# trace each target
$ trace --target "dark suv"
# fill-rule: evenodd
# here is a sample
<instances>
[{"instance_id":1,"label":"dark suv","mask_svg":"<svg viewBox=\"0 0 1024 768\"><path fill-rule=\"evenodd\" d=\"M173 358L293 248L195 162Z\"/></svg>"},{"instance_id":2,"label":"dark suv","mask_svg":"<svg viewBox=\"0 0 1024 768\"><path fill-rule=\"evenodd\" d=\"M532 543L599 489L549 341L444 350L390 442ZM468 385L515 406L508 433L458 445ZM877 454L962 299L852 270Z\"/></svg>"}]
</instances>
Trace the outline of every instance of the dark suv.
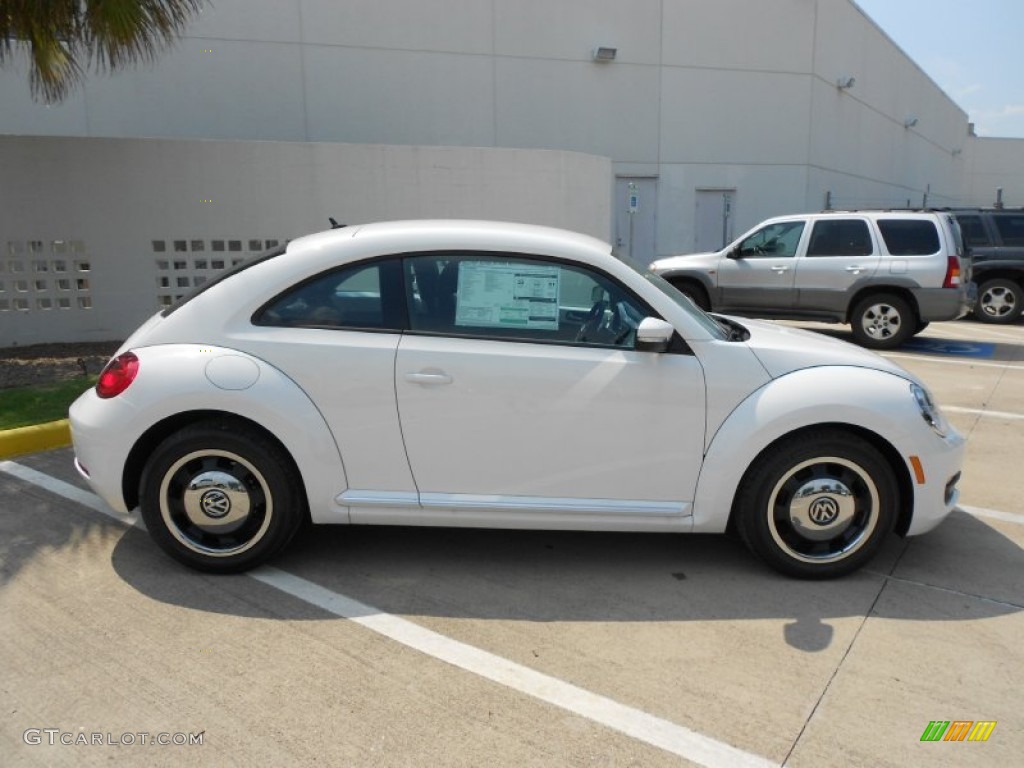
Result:
<instances>
[{"instance_id":1,"label":"dark suv","mask_svg":"<svg viewBox=\"0 0 1024 768\"><path fill-rule=\"evenodd\" d=\"M1024 209L958 209L953 212L959 222L965 244L971 251L973 259L973 281L978 285L977 302L974 309L974 316L981 322L1007 324L1016 321L1024 308Z\"/></svg>"}]
</instances>

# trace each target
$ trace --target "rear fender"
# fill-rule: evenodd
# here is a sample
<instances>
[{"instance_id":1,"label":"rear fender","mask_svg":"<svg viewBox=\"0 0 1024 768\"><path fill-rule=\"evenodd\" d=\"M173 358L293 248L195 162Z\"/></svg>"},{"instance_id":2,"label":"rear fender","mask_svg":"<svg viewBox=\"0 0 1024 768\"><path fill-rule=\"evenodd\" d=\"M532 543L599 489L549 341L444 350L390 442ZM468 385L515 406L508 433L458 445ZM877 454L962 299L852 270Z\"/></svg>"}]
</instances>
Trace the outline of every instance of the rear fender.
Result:
<instances>
[{"instance_id":1,"label":"rear fender","mask_svg":"<svg viewBox=\"0 0 1024 768\"><path fill-rule=\"evenodd\" d=\"M347 487L344 465L337 445L323 417L308 396L294 381L266 362L248 354L220 347L177 344L133 349L140 361L138 377L126 391L106 404L117 404L121 419L130 423L131 446L153 428L170 419L179 420L189 414L215 412L237 416L257 424L279 441L295 462L303 482L313 522L349 523L347 508L336 505L333 498Z\"/></svg>"}]
</instances>

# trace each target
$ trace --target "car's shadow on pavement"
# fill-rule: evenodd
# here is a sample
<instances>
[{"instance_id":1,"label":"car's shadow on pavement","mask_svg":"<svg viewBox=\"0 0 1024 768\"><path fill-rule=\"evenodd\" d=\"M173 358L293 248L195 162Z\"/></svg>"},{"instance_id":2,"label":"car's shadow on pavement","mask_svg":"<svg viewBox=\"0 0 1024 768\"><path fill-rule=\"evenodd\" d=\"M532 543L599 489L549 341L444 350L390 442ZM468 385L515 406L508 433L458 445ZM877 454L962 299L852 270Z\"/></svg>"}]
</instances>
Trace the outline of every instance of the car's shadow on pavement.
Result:
<instances>
[{"instance_id":1,"label":"car's shadow on pavement","mask_svg":"<svg viewBox=\"0 0 1024 768\"><path fill-rule=\"evenodd\" d=\"M424 617L541 622L660 622L775 619L786 621L785 638L791 646L812 652L827 648L833 635L828 620L859 615L926 621L950 621L1000 616L1020 612L1024 583L1024 550L990 525L958 511L942 527L924 537L905 541L892 536L877 559L862 571L843 579L817 582L793 580L774 573L728 536L557 532L322 526L303 532L272 566L384 613ZM115 547L111 562L123 581L152 599L196 610L282 620L329 619L332 615L246 576L212 576L193 572L162 555L141 530L131 529ZM878 599L888 589L938 592L954 602L972 602L966 613L930 599Z\"/></svg>"}]
</instances>

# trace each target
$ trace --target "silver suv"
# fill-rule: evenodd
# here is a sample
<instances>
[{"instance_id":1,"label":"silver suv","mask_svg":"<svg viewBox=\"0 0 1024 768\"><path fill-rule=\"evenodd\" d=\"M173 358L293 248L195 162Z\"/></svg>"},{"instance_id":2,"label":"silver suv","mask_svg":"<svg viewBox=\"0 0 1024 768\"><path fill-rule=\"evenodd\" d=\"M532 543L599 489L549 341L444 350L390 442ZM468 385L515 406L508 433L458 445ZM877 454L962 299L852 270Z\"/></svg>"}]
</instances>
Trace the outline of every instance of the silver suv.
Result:
<instances>
[{"instance_id":1,"label":"silver suv","mask_svg":"<svg viewBox=\"0 0 1024 768\"><path fill-rule=\"evenodd\" d=\"M883 349L897 347L933 321L957 319L969 312L974 302L970 260L966 256L958 223L950 213L931 211L834 211L772 218L763 222L718 252L667 257L651 263L651 270L663 276L703 309L753 317L803 319L851 324L855 341L868 348Z\"/></svg>"}]
</instances>

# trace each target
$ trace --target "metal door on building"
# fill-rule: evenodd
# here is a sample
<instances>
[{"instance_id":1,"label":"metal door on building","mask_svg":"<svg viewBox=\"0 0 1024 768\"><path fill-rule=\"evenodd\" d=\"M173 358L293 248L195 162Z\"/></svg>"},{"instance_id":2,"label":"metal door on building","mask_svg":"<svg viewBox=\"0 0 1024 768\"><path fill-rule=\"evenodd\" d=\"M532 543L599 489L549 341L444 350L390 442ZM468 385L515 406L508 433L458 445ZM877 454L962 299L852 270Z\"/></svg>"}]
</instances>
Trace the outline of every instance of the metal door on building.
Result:
<instances>
[{"instance_id":1,"label":"metal door on building","mask_svg":"<svg viewBox=\"0 0 1024 768\"><path fill-rule=\"evenodd\" d=\"M645 267L656 258L655 240L657 189L657 177L616 177L614 205L615 217L615 253L622 258L627 259L640 266Z\"/></svg>"},{"instance_id":2,"label":"metal door on building","mask_svg":"<svg viewBox=\"0 0 1024 768\"><path fill-rule=\"evenodd\" d=\"M736 189L697 189L696 194L696 225L695 252L713 252L719 250L733 240L733 211L736 193Z\"/></svg>"}]
</instances>

